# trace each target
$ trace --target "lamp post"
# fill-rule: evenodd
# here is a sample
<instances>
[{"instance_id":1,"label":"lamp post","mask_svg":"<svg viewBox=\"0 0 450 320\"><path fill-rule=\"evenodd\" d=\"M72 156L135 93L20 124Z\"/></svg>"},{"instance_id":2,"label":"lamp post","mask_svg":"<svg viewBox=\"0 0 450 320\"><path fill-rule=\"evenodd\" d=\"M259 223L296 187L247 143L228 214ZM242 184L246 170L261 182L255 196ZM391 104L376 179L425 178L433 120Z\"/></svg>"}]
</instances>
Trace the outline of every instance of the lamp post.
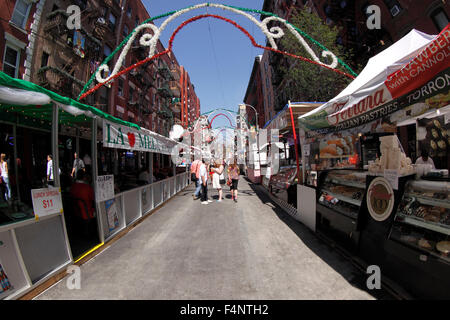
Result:
<instances>
[{"instance_id":1,"label":"lamp post","mask_svg":"<svg viewBox=\"0 0 450 320\"><path fill-rule=\"evenodd\" d=\"M257 110L251 105L244 103L240 104L243 105L250 107L254 110L256 117L256 130L258 133L259 129L258 119L259 121L259 119Z\"/></svg>"},{"instance_id":2,"label":"lamp post","mask_svg":"<svg viewBox=\"0 0 450 320\"><path fill-rule=\"evenodd\" d=\"M260 175L261 177L261 161L260 156L259 139L259 126L258 121L259 119L257 110L251 105L244 103L243 103L239 105L244 105L250 107L254 110L256 118L256 135L258 155L258 160ZM248 116L247 117L248 119Z\"/></svg>"}]
</instances>

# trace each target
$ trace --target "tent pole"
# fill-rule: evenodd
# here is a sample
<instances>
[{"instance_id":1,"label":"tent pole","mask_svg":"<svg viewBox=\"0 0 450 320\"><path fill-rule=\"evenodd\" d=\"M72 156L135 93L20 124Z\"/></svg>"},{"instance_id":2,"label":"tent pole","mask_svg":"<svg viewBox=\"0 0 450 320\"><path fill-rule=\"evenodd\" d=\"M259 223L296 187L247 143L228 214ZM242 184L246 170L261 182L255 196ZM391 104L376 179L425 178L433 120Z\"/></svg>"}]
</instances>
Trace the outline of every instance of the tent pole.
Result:
<instances>
[{"instance_id":1,"label":"tent pole","mask_svg":"<svg viewBox=\"0 0 450 320\"><path fill-rule=\"evenodd\" d=\"M53 104L52 128L52 149L53 159L52 164L53 162L54 187L60 188L61 187L60 183L59 164L59 154L58 143L59 129L58 122L59 116L58 111L59 113L59 107L55 104Z\"/></svg>"},{"instance_id":2,"label":"tent pole","mask_svg":"<svg viewBox=\"0 0 450 320\"><path fill-rule=\"evenodd\" d=\"M94 194L97 195L97 185L96 183L98 175L98 159L97 138L98 134L97 123L97 119L93 118L91 122L91 152L92 166L91 164L92 172L92 185L94 190ZM100 217L100 205L96 200L96 206L97 226L99 238L101 243L105 242L104 241L104 228L102 219Z\"/></svg>"},{"instance_id":3,"label":"tent pole","mask_svg":"<svg viewBox=\"0 0 450 320\"><path fill-rule=\"evenodd\" d=\"M296 155L297 171L298 183L300 183L300 168L299 161L298 144L294 118L292 108L289 101L289 108L292 126L294 138L295 148Z\"/></svg>"},{"instance_id":4,"label":"tent pole","mask_svg":"<svg viewBox=\"0 0 450 320\"><path fill-rule=\"evenodd\" d=\"M17 158L18 160L17 149L17 125L15 124L13 125L14 149L14 162L13 162L15 174L15 179L17 195L19 202L21 201L21 197L19 183L19 170L18 163Z\"/></svg>"}]
</instances>

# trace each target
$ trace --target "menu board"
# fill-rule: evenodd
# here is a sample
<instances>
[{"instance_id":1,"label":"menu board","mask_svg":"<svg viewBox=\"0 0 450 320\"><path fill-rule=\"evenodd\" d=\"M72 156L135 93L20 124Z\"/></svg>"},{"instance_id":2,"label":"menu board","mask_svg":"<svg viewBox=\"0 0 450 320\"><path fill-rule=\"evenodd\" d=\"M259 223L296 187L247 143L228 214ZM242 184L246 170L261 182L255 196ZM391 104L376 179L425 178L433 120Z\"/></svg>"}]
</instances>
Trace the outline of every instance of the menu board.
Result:
<instances>
[{"instance_id":1,"label":"menu board","mask_svg":"<svg viewBox=\"0 0 450 320\"><path fill-rule=\"evenodd\" d=\"M103 176L97 176L96 201L99 202L109 200L115 197L114 188L114 176L112 175L107 175Z\"/></svg>"},{"instance_id":2,"label":"menu board","mask_svg":"<svg viewBox=\"0 0 450 320\"><path fill-rule=\"evenodd\" d=\"M31 190L33 209L36 219L43 216L46 216L57 213L62 213L63 209L61 195L61 190L58 188L45 188L43 189L33 189Z\"/></svg>"}]
</instances>

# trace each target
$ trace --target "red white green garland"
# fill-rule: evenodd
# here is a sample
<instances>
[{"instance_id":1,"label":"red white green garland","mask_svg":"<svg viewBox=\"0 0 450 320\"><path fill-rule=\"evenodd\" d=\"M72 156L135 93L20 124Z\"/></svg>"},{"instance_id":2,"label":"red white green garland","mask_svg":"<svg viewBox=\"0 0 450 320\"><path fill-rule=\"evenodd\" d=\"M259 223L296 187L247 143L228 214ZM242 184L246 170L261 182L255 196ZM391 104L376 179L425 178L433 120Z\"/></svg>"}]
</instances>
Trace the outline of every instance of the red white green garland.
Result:
<instances>
[{"instance_id":1,"label":"red white green garland","mask_svg":"<svg viewBox=\"0 0 450 320\"><path fill-rule=\"evenodd\" d=\"M121 52L112 72L106 62L121 48L118 48L105 60L95 73L95 78L98 83L95 87L86 92L87 89L92 82L93 78L89 81L83 89L80 95L79 100L84 98L99 89L102 85L110 83L117 77L134 69L171 51L174 37L179 30L187 24L205 17L211 17L223 20L234 25L248 36L254 46L310 62L352 78L355 76L336 69L339 61L354 74L349 67L344 64L331 52L321 45L320 48L325 48L320 55L324 58L329 57L333 61L329 64L323 63L298 31L300 31L284 19L272 14L261 22L245 11L252 11L262 14L265 12L254 10L234 7L211 3L203 3L160 16L160 17L169 16L161 25L159 28L155 25L148 22L157 18L148 20L134 29L130 36L126 38L127 41ZM226 18L216 15L207 14L198 16L190 19L181 24L172 35L171 39L169 43L169 48L162 52L155 54L158 42L162 33L166 28L168 24L185 13L207 7L217 8L235 13L244 16L257 25L267 38L270 47L260 46L255 41L247 31L235 22ZM269 29L268 24L272 21L277 21L284 25L294 36L305 49L312 58L312 60L307 58L280 51L275 43L275 39L281 39L285 34L281 27L275 26ZM140 46L149 47L149 56L145 59L121 71L119 71L130 49L138 34L145 29L150 29L154 34L148 33L143 34L139 40ZM104 78L104 74L109 75ZM305 34L311 41L311 38Z\"/></svg>"}]
</instances>

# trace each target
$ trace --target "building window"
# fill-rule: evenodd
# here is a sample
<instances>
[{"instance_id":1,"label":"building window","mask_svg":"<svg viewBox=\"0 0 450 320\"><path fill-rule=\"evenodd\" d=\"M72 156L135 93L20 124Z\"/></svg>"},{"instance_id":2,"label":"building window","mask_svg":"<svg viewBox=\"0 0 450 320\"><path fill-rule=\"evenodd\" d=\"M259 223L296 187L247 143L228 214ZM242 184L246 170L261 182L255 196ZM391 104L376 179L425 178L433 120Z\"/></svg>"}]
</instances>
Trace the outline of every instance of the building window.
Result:
<instances>
[{"instance_id":1,"label":"building window","mask_svg":"<svg viewBox=\"0 0 450 320\"><path fill-rule=\"evenodd\" d=\"M132 8L129 6L128 5L127 11L127 15L130 19L132 15Z\"/></svg>"},{"instance_id":2,"label":"building window","mask_svg":"<svg viewBox=\"0 0 450 320\"><path fill-rule=\"evenodd\" d=\"M129 89L129 102L134 102L134 88L130 86Z\"/></svg>"},{"instance_id":3,"label":"building window","mask_svg":"<svg viewBox=\"0 0 450 320\"><path fill-rule=\"evenodd\" d=\"M401 12L402 8L400 4L397 0L384 0L385 5L386 5L390 12L393 17L397 16L400 12Z\"/></svg>"},{"instance_id":4,"label":"building window","mask_svg":"<svg viewBox=\"0 0 450 320\"><path fill-rule=\"evenodd\" d=\"M116 18L111 12L109 15L109 27L113 32L115 31L116 23Z\"/></svg>"},{"instance_id":5,"label":"building window","mask_svg":"<svg viewBox=\"0 0 450 320\"><path fill-rule=\"evenodd\" d=\"M126 37L127 37L129 33L129 29L128 29L127 25L124 25L123 32L123 36Z\"/></svg>"},{"instance_id":6,"label":"building window","mask_svg":"<svg viewBox=\"0 0 450 320\"><path fill-rule=\"evenodd\" d=\"M105 57L104 58L108 57L112 52L111 46L110 48L108 45L105 45L104 48L104 53Z\"/></svg>"},{"instance_id":7,"label":"building window","mask_svg":"<svg viewBox=\"0 0 450 320\"><path fill-rule=\"evenodd\" d=\"M44 67L46 67L48 65L49 55L47 52L43 51L41 59L41 68Z\"/></svg>"},{"instance_id":8,"label":"building window","mask_svg":"<svg viewBox=\"0 0 450 320\"><path fill-rule=\"evenodd\" d=\"M4 57L3 62L3 70L4 72L12 77L17 78L19 69L20 53L19 49L15 48L10 45L8 43L5 47Z\"/></svg>"},{"instance_id":9,"label":"building window","mask_svg":"<svg viewBox=\"0 0 450 320\"><path fill-rule=\"evenodd\" d=\"M25 0L17 0L15 6L12 16L11 21L13 23L17 26L23 29L26 27L26 24L29 13L30 12L31 4L29 1Z\"/></svg>"},{"instance_id":10,"label":"building window","mask_svg":"<svg viewBox=\"0 0 450 320\"><path fill-rule=\"evenodd\" d=\"M118 82L118 96L124 97L123 96L123 87L124 83L122 79L119 79Z\"/></svg>"},{"instance_id":11,"label":"building window","mask_svg":"<svg viewBox=\"0 0 450 320\"><path fill-rule=\"evenodd\" d=\"M135 23L135 27L139 26L140 22L139 19L140 18L136 16Z\"/></svg>"},{"instance_id":12,"label":"building window","mask_svg":"<svg viewBox=\"0 0 450 320\"><path fill-rule=\"evenodd\" d=\"M447 16L445 11L441 8L438 8L432 12L430 16L437 28L439 32L441 31L448 25L449 21L448 16Z\"/></svg>"}]
</instances>

